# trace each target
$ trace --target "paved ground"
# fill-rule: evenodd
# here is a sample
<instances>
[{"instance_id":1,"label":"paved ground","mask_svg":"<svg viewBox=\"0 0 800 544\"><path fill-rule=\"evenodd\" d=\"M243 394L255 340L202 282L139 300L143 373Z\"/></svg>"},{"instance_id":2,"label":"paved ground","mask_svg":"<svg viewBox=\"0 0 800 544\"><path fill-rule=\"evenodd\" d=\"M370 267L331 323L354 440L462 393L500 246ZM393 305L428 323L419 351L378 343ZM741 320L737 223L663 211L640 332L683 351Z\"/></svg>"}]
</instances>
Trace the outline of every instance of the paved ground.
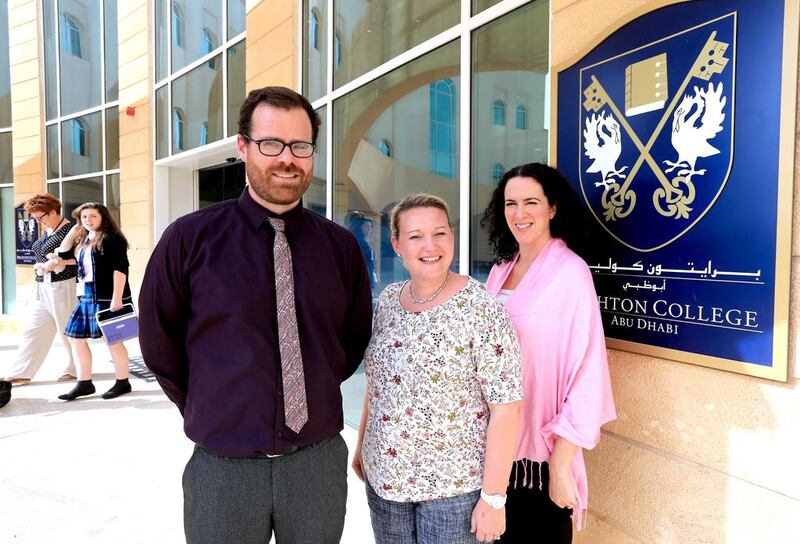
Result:
<instances>
[{"instance_id":1,"label":"paved ground","mask_svg":"<svg viewBox=\"0 0 800 544\"><path fill-rule=\"evenodd\" d=\"M113 369L104 344L94 344L96 395L72 402L59 401L56 397L73 386L54 381L63 369L64 349L56 343L34 383L13 387L11 403L0 410L0 543L29 544L61 543L168 544L183 542L181 475L193 445L183 434L180 415L155 382L132 376L133 393L111 400L103 400L98 396L114 383ZM373 544L363 487L351 471L345 530L342 543ZM15 355L16 338L0 335L0 370ZM352 452L356 432L346 425L344 435ZM137 343L127 342L134 364L139 354ZM348 408L348 420L355 419L351 401ZM344 388L358 389L356 381L346 383Z\"/></svg>"}]
</instances>

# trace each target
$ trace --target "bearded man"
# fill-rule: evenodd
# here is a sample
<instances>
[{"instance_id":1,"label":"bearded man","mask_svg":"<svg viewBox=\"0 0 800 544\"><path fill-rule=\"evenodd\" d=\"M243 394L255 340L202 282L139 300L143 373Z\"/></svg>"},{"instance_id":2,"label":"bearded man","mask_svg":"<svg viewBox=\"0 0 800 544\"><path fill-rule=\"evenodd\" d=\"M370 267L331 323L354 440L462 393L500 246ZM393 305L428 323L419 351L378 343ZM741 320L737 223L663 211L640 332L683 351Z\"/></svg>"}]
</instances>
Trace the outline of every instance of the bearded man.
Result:
<instances>
[{"instance_id":1,"label":"bearded man","mask_svg":"<svg viewBox=\"0 0 800 544\"><path fill-rule=\"evenodd\" d=\"M148 263L140 294L140 345L146 363L183 416L186 435L197 444L183 474L185 535L189 544L232 542L243 544L268 542L274 532L277 543L337 543L341 537L345 514L347 448L341 436L343 417L340 384L357 369L369 340L371 328L371 296L368 274L358 243L348 230L303 208L301 198L310 184L320 119L306 98L284 87L267 87L250 92L240 111L237 147L246 168L248 184L241 196L181 217L166 229Z\"/></svg>"}]
</instances>

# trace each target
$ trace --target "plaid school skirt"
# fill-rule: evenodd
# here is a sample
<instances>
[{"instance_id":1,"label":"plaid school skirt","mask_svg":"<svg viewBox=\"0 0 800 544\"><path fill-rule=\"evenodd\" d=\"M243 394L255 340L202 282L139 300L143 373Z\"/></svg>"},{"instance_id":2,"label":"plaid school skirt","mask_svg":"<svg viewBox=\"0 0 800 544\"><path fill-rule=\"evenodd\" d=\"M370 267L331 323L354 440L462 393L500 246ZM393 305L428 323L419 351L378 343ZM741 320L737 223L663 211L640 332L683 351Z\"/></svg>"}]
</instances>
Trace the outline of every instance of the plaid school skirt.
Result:
<instances>
[{"instance_id":1,"label":"plaid school skirt","mask_svg":"<svg viewBox=\"0 0 800 544\"><path fill-rule=\"evenodd\" d=\"M110 301L97 302L94 292L94 284L88 281L84 285L84 294L80 297L67 322L65 330L65 336L75 338L102 338L102 333L97 323L96 312L110 308Z\"/></svg>"}]
</instances>

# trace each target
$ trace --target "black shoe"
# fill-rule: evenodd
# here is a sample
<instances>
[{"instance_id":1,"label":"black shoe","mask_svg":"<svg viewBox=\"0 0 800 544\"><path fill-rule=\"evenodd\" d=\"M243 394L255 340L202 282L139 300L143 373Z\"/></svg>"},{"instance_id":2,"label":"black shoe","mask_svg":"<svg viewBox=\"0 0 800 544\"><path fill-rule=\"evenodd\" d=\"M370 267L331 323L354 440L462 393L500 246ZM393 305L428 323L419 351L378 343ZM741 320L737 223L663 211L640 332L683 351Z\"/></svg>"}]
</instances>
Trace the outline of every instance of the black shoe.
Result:
<instances>
[{"instance_id":1,"label":"black shoe","mask_svg":"<svg viewBox=\"0 0 800 544\"><path fill-rule=\"evenodd\" d=\"M7 381L0 381L0 408L6 405L10 401L11 397L11 390L12 386L11 382Z\"/></svg>"},{"instance_id":2,"label":"black shoe","mask_svg":"<svg viewBox=\"0 0 800 544\"><path fill-rule=\"evenodd\" d=\"M128 379L122 380L116 380L115 384L109 390L102 394L102 398L107 400L115 398L124 394L130 393L132 389Z\"/></svg>"},{"instance_id":3,"label":"black shoe","mask_svg":"<svg viewBox=\"0 0 800 544\"><path fill-rule=\"evenodd\" d=\"M69 392L58 396L60 400L70 401L79 397L93 394L96 390L91 380L86 380L82 381L78 381L74 388Z\"/></svg>"}]
</instances>

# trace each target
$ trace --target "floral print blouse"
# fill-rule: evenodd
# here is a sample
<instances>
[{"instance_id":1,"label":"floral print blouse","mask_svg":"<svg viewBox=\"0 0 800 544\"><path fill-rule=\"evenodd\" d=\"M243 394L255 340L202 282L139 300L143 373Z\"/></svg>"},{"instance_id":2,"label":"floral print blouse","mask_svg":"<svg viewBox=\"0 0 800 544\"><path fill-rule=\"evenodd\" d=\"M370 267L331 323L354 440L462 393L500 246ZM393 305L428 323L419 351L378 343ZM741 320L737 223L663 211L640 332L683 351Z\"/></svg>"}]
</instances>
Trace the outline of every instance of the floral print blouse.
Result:
<instances>
[{"instance_id":1,"label":"floral print blouse","mask_svg":"<svg viewBox=\"0 0 800 544\"><path fill-rule=\"evenodd\" d=\"M372 337L365 356L368 397L368 414L362 451L365 473L376 493L384 499L403 502L416 502L460 495L481 488L489 415L488 404L502 404L522 400L519 346L515 330L502 305L471 277L465 287L439 306L420 312L408 312L398 302L403 283L390 284L381 294L375 312Z\"/></svg>"}]
</instances>

